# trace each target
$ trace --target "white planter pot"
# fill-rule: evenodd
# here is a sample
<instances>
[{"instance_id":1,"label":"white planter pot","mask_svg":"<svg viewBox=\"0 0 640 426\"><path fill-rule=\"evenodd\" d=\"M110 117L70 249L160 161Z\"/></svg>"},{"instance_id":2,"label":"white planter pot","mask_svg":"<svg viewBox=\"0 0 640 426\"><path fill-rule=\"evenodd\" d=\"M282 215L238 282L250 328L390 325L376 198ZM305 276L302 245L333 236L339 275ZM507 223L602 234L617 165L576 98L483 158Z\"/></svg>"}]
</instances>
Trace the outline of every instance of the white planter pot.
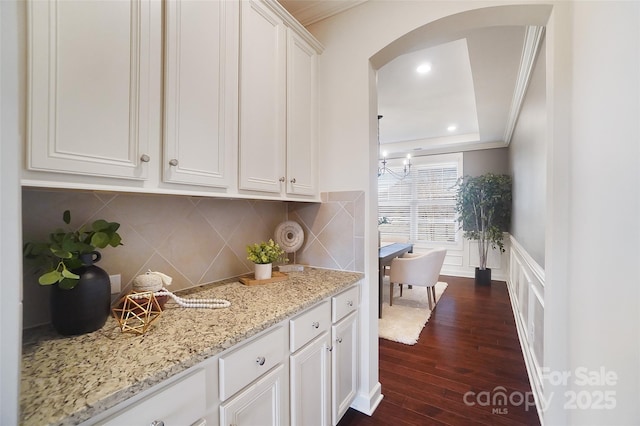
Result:
<instances>
[{"instance_id":1,"label":"white planter pot","mask_svg":"<svg viewBox=\"0 0 640 426\"><path fill-rule=\"evenodd\" d=\"M270 279L272 276L272 263L268 263L270 264L255 264L255 271L254 275L256 280L261 280Z\"/></svg>"}]
</instances>

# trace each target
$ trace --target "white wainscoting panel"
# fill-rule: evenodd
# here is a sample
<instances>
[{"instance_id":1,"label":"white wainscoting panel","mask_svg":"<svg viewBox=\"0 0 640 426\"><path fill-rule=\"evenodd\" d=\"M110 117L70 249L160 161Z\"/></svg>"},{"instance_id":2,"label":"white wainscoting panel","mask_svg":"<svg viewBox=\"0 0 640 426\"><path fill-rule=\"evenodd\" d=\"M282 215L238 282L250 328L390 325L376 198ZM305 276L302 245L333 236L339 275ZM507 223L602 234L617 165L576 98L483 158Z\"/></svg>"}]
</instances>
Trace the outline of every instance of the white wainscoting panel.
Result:
<instances>
[{"instance_id":1,"label":"white wainscoting panel","mask_svg":"<svg viewBox=\"0 0 640 426\"><path fill-rule=\"evenodd\" d=\"M517 241L514 237L510 235L510 268L507 282L516 324L524 358L540 418L542 418L542 411L543 381L542 374L544 330L544 271Z\"/></svg>"},{"instance_id":2,"label":"white wainscoting panel","mask_svg":"<svg viewBox=\"0 0 640 426\"><path fill-rule=\"evenodd\" d=\"M441 246L447 249L447 252L441 273L442 275L446 275L475 278L475 267L479 264L478 260L479 258L477 242L464 239L461 243L455 246ZM487 264L492 271L492 280L507 281L509 269L510 251L510 237L508 233L504 233L504 243L505 253L500 253L499 250L490 250L489 256ZM420 252L427 251L434 247L414 247L414 252Z\"/></svg>"}]
</instances>

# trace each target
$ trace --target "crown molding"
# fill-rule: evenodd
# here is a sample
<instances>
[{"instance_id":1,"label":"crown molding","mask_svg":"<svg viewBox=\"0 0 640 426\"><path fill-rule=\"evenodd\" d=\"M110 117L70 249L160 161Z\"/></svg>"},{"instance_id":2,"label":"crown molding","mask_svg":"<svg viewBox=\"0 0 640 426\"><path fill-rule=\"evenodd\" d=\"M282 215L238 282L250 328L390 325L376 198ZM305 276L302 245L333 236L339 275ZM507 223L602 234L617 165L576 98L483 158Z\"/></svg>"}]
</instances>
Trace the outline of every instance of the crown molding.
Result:
<instances>
[{"instance_id":1,"label":"crown molding","mask_svg":"<svg viewBox=\"0 0 640 426\"><path fill-rule=\"evenodd\" d=\"M545 26L527 26L525 33L523 51L515 86L514 93L509 113L505 127L505 131L503 139L507 147L510 144L514 129L520 112L533 70L533 68L543 37Z\"/></svg>"}]
</instances>

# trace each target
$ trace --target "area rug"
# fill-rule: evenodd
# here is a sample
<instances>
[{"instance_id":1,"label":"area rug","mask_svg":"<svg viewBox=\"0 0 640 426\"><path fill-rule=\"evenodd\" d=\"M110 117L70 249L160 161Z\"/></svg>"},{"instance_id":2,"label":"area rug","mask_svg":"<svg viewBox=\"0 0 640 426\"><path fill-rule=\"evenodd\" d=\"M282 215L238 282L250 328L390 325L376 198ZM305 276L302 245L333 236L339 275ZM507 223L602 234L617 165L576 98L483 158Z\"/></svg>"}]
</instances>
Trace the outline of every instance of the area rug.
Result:
<instances>
[{"instance_id":1,"label":"area rug","mask_svg":"<svg viewBox=\"0 0 640 426\"><path fill-rule=\"evenodd\" d=\"M389 307L389 287L388 278L383 285L383 293L382 316L379 320L379 337L409 345L413 345L417 343L421 331L430 317L432 311L429 309L427 288L414 286L411 290L404 286L403 297L399 297L399 286L394 285L394 294L393 305ZM443 282L438 282L435 287L436 291L436 304L447 287L447 283Z\"/></svg>"}]
</instances>

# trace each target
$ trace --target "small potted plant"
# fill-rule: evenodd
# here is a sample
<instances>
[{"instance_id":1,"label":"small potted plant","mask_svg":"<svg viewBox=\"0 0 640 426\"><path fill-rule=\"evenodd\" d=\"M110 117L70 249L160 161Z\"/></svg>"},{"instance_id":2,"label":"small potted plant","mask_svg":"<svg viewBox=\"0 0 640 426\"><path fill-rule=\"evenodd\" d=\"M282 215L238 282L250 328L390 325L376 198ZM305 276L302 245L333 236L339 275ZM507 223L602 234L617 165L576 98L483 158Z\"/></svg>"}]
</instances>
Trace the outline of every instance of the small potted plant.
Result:
<instances>
[{"instance_id":1,"label":"small potted plant","mask_svg":"<svg viewBox=\"0 0 640 426\"><path fill-rule=\"evenodd\" d=\"M267 242L263 242L250 245L246 248L248 256L247 259L255 264L255 279L258 280L270 279L272 275L272 263L280 261L285 261L285 251L276 243L271 238Z\"/></svg>"},{"instance_id":2,"label":"small potted plant","mask_svg":"<svg viewBox=\"0 0 640 426\"><path fill-rule=\"evenodd\" d=\"M460 178L457 184L456 209L459 221L464 231L464 237L473 240L478 240L479 260L479 265L476 269L475 279L477 284L491 284L491 269L487 267L487 263L489 248L498 249L504 253L503 232L508 231L510 226L512 194L511 189L512 181L510 176L488 173L484 175L475 177L467 176Z\"/></svg>"},{"instance_id":3,"label":"small potted plant","mask_svg":"<svg viewBox=\"0 0 640 426\"><path fill-rule=\"evenodd\" d=\"M75 230L56 229L50 234L47 242L26 242L23 248L24 257L38 262L41 274L38 279L39 284L51 286L51 313L53 326L60 334L69 335L88 333L102 327L110 313L110 300L111 288L109 276L105 271L93 264L101 259L101 254L95 249L109 246L116 247L123 244L120 236L117 231L121 224L100 219L88 225ZM68 226L71 221L71 212L67 209L63 214L63 220Z\"/></svg>"}]
</instances>

